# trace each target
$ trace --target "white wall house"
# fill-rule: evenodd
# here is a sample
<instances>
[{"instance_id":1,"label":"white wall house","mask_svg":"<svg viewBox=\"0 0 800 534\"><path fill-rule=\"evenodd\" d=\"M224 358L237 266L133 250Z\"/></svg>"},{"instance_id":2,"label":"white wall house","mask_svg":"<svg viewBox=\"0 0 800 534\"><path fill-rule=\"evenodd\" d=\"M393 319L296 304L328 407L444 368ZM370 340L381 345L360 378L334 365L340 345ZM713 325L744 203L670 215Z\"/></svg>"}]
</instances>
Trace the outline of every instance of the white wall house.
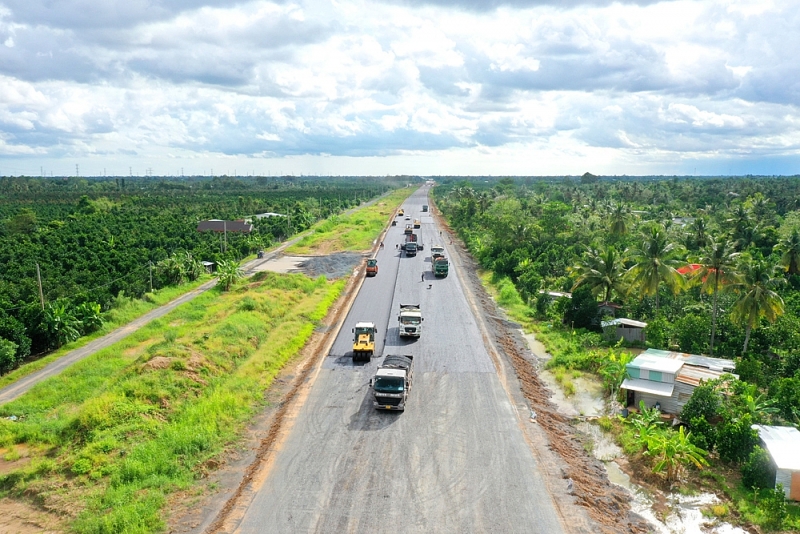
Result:
<instances>
[{"instance_id":1,"label":"white wall house","mask_svg":"<svg viewBox=\"0 0 800 534\"><path fill-rule=\"evenodd\" d=\"M776 477L774 484L782 484L786 498L795 501L800 501L800 431L793 427L754 425L751 427L757 430L763 446L771 457L776 467Z\"/></svg>"}]
</instances>

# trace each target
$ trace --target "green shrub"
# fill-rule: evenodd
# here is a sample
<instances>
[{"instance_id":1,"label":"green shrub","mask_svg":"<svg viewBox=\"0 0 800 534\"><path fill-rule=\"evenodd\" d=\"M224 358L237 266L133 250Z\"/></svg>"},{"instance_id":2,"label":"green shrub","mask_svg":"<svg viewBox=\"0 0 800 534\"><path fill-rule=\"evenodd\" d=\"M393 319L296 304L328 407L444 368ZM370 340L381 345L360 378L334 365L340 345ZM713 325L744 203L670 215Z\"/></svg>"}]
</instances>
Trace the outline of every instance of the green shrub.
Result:
<instances>
[{"instance_id":1,"label":"green shrub","mask_svg":"<svg viewBox=\"0 0 800 534\"><path fill-rule=\"evenodd\" d=\"M774 489L765 491L762 495L759 508L763 510L766 520L764 526L771 530L780 530L788 514L785 496L782 484L778 484Z\"/></svg>"},{"instance_id":2,"label":"green shrub","mask_svg":"<svg viewBox=\"0 0 800 534\"><path fill-rule=\"evenodd\" d=\"M751 428L752 422L752 417L748 414L744 414L737 420L727 421L718 425L717 430L717 450L721 459L728 462L741 462L748 458L751 453L758 442L758 436L757 431Z\"/></svg>"},{"instance_id":3,"label":"green shrub","mask_svg":"<svg viewBox=\"0 0 800 534\"><path fill-rule=\"evenodd\" d=\"M748 488L757 488L761 489L773 487L775 482L776 469L767 451L756 445L748 457L747 461L743 464L741 469L742 477L742 484Z\"/></svg>"}]
</instances>

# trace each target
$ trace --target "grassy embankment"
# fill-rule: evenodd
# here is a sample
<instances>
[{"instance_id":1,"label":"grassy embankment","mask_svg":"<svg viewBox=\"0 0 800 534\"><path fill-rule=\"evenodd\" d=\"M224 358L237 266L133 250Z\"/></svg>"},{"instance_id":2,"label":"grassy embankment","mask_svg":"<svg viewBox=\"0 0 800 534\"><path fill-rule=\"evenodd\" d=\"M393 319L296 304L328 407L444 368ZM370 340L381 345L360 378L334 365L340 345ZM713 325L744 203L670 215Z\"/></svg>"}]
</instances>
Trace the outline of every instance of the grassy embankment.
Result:
<instances>
[{"instance_id":1,"label":"grassy embankment","mask_svg":"<svg viewBox=\"0 0 800 534\"><path fill-rule=\"evenodd\" d=\"M226 293L216 290L205 293L118 343L83 360L56 377L42 383L16 401L0 407L0 416L17 415L18 422L0 419L0 458L17 464L14 469L0 471L0 495L29 500L68 517L71 528L79 532L152 532L164 529L163 509L170 494L180 490L188 491L226 446L235 441L251 416L264 404L264 393L279 370L301 350L344 286L344 281L312 280L304 276L260 273ZM309 252L368 249L396 207L411 191L385 197L362 212L339 218L334 224L322 223L314 238L303 246Z\"/></svg>"},{"instance_id":2,"label":"grassy embankment","mask_svg":"<svg viewBox=\"0 0 800 534\"><path fill-rule=\"evenodd\" d=\"M299 352L342 289L344 281L311 280L304 276L260 273L229 293L209 291L138 331L114 346L100 351L41 384L15 402L0 407L0 415L18 415L19 421L0 420L0 441L5 459L17 459L23 453L31 459L18 469L0 477L0 494L33 499L48 508L74 517L73 527L80 532L153 532L163 528L161 510L171 492L190 488L204 466L234 440L249 417L263 404L263 394L281 367Z\"/></svg>"},{"instance_id":3,"label":"grassy embankment","mask_svg":"<svg viewBox=\"0 0 800 534\"><path fill-rule=\"evenodd\" d=\"M415 189L411 188L404 188L393 191L373 204L362 208L351 214L332 217L313 226L310 232L295 244L286 249L285 254L325 254L336 251L362 251L370 248L381 232L396 209Z\"/></svg>"},{"instance_id":4,"label":"grassy embankment","mask_svg":"<svg viewBox=\"0 0 800 534\"><path fill-rule=\"evenodd\" d=\"M603 355L619 353L607 348L593 346L600 338L598 334L576 332L534 319L534 310L525 304L513 285L508 279L496 280L491 272L483 272L480 277L485 287L510 318L522 325L523 330L528 333L535 333L537 340L541 342L552 357L547 366L554 374L567 395L574 386L569 379L576 370L593 372ZM763 510L758 505L758 495L741 484L739 471L715 461L711 466L702 471L690 470L688 479L680 489L684 492L712 491L726 496L729 502L711 506L703 513L735 524L752 524L764 527L769 521ZM640 444L636 438L636 431L632 426L624 424L618 418L604 417L598 422L601 428L614 437L632 463L646 464L650 460L642 457ZM800 506L787 503L787 516L783 527L785 531L800 531ZM654 475L650 476L648 467L641 472L652 482L658 478Z\"/></svg>"},{"instance_id":5,"label":"grassy embankment","mask_svg":"<svg viewBox=\"0 0 800 534\"><path fill-rule=\"evenodd\" d=\"M203 275L198 280L175 286L166 287L147 294L141 299L136 299L122 296L117 298L112 309L102 314L104 323L101 328L92 333L67 344L57 350L42 357L24 364L18 368L0 377L0 389L15 382L21 378L37 371L71 351L82 347L88 343L107 334L116 329L173 300L211 280L211 275Z\"/></svg>"}]
</instances>

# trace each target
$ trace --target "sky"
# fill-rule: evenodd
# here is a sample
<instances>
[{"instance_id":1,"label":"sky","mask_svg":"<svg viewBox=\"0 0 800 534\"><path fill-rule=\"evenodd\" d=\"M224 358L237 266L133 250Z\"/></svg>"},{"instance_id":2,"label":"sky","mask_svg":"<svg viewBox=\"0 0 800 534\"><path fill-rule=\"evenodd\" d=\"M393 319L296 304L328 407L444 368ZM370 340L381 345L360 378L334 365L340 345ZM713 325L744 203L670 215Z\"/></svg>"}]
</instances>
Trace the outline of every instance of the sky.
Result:
<instances>
[{"instance_id":1,"label":"sky","mask_svg":"<svg viewBox=\"0 0 800 534\"><path fill-rule=\"evenodd\" d=\"M800 173L800 0L639 1L569 0L330 0L237 2L217 0L0 0L0 176L331 175L607 175L790 175Z\"/></svg>"}]
</instances>

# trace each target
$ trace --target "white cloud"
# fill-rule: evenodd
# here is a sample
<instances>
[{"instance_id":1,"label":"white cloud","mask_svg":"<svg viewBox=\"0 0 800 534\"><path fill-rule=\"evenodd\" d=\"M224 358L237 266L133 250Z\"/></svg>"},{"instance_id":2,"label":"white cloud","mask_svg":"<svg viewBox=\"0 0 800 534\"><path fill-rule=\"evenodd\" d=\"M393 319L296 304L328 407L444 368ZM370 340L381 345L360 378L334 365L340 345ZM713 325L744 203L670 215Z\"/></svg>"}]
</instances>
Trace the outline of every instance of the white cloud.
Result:
<instances>
[{"instance_id":1,"label":"white cloud","mask_svg":"<svg viewBox=\"0 0 800 534\"><path fill-rule=\"evenodd\" d=\"M675 160L727 161L744 155L767 166L772 157L795 163L799 148L800 67L793 52L800 46L800 4L726 0L623 3L596 1L555 5L516 0L483 4L442 0L389 3L366 0L302 0L286 3L256 0L234 5L219 0L166 2L75 0L46 4L8 0L0 16L0 154L38 171L44 160L56 163L103 157L124 168L147 160L146 168L177 161L205 167L239 158L263 172L270 169L303 172L303 167L342 173L501 173L634 172L672 173Z\"/></svg>"}]
</instances>

